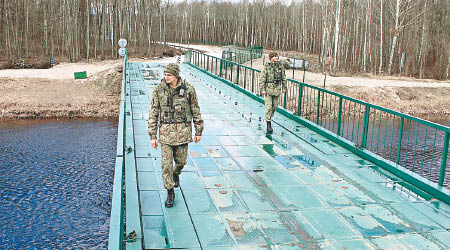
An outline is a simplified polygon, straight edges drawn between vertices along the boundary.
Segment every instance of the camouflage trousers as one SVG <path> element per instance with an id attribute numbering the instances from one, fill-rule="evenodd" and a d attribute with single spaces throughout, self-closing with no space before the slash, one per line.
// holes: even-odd
<path id="1" fill-rule="evenodd" d="M 183 168 L 186 163 L 188 147 L 188 144 L 184 144 L 175 146 L 165 144 L 161 144 L 161 152 L 162 160 L 161 158 L 162 173 L 162 177 L 164 186 L 167 190 L 174 188 L 173 172 L 180 175 Z M 174 164 L 175 161 L 175 166 Z"/>
<path id="2" fill-rule="evenodd" d="M 264 99 L 265 101 L 265 118 L 267 122 L 271 121 L 271 117 L 272 118 L 279 103 L 279 96 L 276 96 L 266 95 Z"/>

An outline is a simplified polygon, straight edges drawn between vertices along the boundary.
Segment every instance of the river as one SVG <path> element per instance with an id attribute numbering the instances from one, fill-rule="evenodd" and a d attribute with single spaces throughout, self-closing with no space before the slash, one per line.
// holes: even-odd
<path id="1" fill-rule="evenodd" d="M 0 122 L 0 222 L 0 246 L 4 249 L 106 249 L 108 235 L 117 132 L 117 121 L 81 119 L 79 120 L 25 120 Z"/>

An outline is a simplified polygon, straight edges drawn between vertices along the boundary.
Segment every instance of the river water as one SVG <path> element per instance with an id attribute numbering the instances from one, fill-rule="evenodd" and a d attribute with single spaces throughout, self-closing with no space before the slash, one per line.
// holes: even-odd
<path id="1" fill-rule="evenodd" d="M 105 120 L 89 120 L 84 119 L 63 121 L 49 120 L 34 120 L 0 122 L 0 249 L 106 249 L 108 236 L 117 134 L 117 122 Z"/>

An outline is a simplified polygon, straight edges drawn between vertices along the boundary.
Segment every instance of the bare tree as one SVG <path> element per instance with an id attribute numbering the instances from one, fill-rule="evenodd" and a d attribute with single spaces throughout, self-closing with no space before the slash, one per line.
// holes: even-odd
<path id="1" fill-rule="evenodd" d="M 419 70 L 419 79 L 422 79 L 423 75 L 423 66 L 425 61 L 424 57 L 425 43 L 425 35 L 426 17 L 426 12 L 425 12 L 423 18 L 422 26 L 421 39 L 419 51 L 419 65 L 420 63 Z M 428 1 L 424 0 L 424 10 L 426 10 L 427 7 L 426 6 L 427 2 Z"/>
<path id="2" fill-rule="evenodd" d="M 380 0 L 380 18 L 379 16 L 380 22 L 380 39 L 379 62 L 379 71 L 378 69 L 379 74 L 382 74 L 383 58 L 383 0 Z"/>
<path id="3" fill-rule="evenodd" d="M 393 60 L 394 51 L 397 44 L 397 40 L 401 30 L 405 28 L 406 26 L 411 24 L 412 22 L 416 20 L 417 16 L 413 17 L 413 18 L 409 16 L 410 13 L 417 3 L 418 2 L 413 2 L 409 0 L 395 0 L 395 5 L 394 10 L 395 8 L 394 21 L 394 27 L 391 33 L 393 34 L 391 46 L 389 55 L 388 72 L 389 76 L 391 73 L 391 71 Z M 422 11 L 419 15 L 423 13 Z"/>
<path id="4" fill-rule="evenodd" d="M 394 0 L 390 1 L 376 0 L 309 0 L 288 2 L 279 0 L 241 0 L 235 1 L 227 0 L 215 1 L 187 0 L 181 2 L 154 0 L 18 0 L 14 1 L 0 0 L 0 61 L 11 63 L 25 58 L 41 58 L 46 60 L 56 55 L 73 61 L 98 56 L 102 59 L 117 57 L 117 40 L 122 37 L 129 39 L 128 52 L 139 55 L 150 54 L 153 41 L 166 42 L 233 44 L 246 46 L 261 45 L 268 49 L 291 50 L 318 55 L 320 64 L 330 66 L 333 72 L 355 70 L 382 74 L 386 68 L 388 74 L 400 70 L 407 76 L 444 79 L 448 76 L 450 32 L 450 2 L 446 0 Z M 405 54 L 404 70 L 397 66 L 397 58 Z"/>
<path id="5" fill-rule="evenodd" d="M 339 39 L 339 33 L 340 19 L 341 1 L 342 0 L 337 0 L 336 12 L 335 17 L 335 25 L 334 44 L 334 53 L 333 72 L 337 71 L 336 70 L 336 67 L 338 60 L 337 61 L 338 55 L 339 50 L 338 52 L 339 43 L 338 45 Z"/>

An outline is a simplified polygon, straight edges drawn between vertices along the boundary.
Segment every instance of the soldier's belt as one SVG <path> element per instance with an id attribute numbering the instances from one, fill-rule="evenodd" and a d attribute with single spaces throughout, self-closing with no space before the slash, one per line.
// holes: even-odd
<path id="1" fill-rule="evenodd" d="M 181 124 L 186 123 L 184 124 L 188 125 L 191 123 L 187 121 L 160 121 L 160 124 Z"/>

